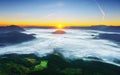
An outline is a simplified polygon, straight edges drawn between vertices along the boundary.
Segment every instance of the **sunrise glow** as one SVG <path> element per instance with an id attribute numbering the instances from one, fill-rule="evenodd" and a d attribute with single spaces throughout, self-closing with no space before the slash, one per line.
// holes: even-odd
<path id="1" fill-rule="evenodd" d="M 57 27 L 57 29 L 62 29 L 63 27 L 63 25 L 62 24 L 58 24 Z"/>

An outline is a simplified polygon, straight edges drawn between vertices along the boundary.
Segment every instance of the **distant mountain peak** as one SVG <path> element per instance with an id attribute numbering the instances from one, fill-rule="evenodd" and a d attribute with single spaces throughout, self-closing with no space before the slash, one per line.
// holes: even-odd
<path id="1" fill-rule="evenodd" d="M 0 33 L 4 33 L 16 31 L 24 31 L 24 29 L 16 25 L 11 25 L 9 26 L 1 26 L 0 29 Z"/>

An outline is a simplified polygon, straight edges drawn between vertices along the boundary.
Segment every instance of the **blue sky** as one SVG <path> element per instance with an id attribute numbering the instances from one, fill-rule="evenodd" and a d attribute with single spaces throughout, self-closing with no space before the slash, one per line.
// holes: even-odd
<path id="1" fill-rule="evenodd" d="M 87 25 L 98 24 L 115 25 L 120 25 L 120 14 L 119 16 L 120 10 L 120 0 L 0 0 L 0 23 L 3 24 L 11 24 L 28 25 L 48 25 L 54 25 L 60 23 L 66 25 Z"/>

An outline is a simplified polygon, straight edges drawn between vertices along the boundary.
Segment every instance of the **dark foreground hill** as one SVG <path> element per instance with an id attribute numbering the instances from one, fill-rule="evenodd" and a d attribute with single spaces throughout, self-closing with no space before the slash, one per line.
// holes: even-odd
<path id="1" fill-rule="evenodd" d="M 27 34 L 19 32 L 10 32 L 8 33 L 0 34 L 0 46 L 4 46 L 8 45 L 15 44 L 23 42 L 33 40 L 31 39 L 35 39 L 35 37 L 33 35 L 29 34 Z"/>
<path id="2" fill-rule="evenodd" d="M 11 26 L 1 26 L 0 29 L 0 46 L 5 46 L 14 44 L 21 43 L 26 41 L 30 41 L 31 40 L 36 38 L 32 35 L 23 33 L 21 32 L 26 30 L 24 30 L 24 29 L 18 26 L 14 25 L 9 25 Z"/>
<path id="3" fill-rule="evenodd" d="M 62 56 L 57 54 L 58 55 L 54 54 L 51 54 L 47 56 L 43 57 L 38 57 L 33 54 L 22 55 L 12 54 L 7 54 L 9 55 L 4 55 L 0 56 L 0 75 L 119 75 L 120 69 L 120 67 L 105 63 L 97 61 L 86 61 L 81 59 L 71 60 L 66 59 Z"/>

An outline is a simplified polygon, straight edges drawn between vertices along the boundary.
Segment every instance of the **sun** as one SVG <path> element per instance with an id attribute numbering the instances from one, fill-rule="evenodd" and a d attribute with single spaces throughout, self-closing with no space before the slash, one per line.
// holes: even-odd
<path id="1" fill-rule="evenodd" d="M 57 27 L 57 29 L 62 29 L 63 27 L 63 25 L 62 24 L 58 24 Z"/>
<path id="2" fill-rule="evenodd" d="M 55 34 L 65 34 L 66 33 L 63 28 L 65 27 L 61 24 L 60 24 L 56 25 L 56 27 L 57 29 L 52 33 Z"/>

